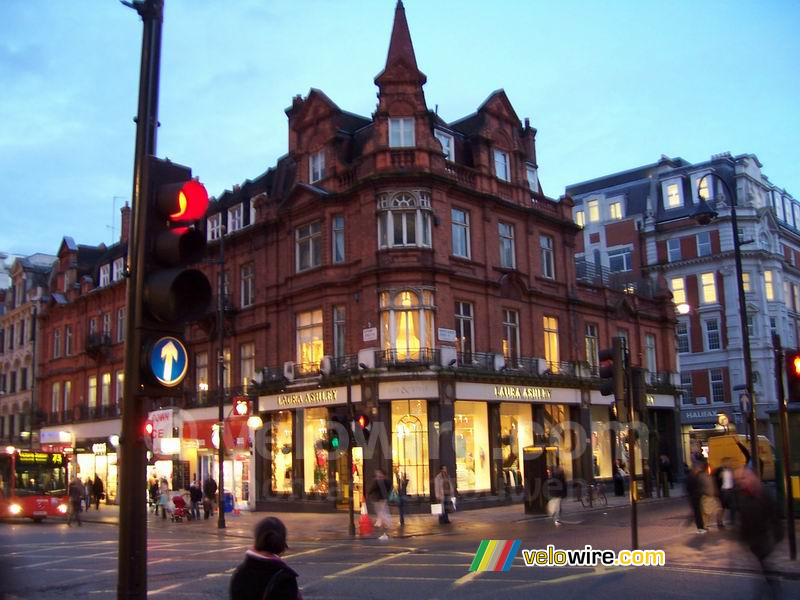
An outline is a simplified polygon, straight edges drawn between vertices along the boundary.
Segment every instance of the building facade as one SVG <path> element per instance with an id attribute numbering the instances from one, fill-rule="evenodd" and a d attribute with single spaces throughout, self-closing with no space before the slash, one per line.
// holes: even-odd
<path id="1" fill-rule="evenodd" d="M 35 438 L 39 419 L 36 408 L 32 402 L 35 389 L 38 324 L 37 316 L 47 296 L 49 274 L 56 257 L 44 254 L 34 254 L 29 256 L 15 258 L 8 270 L 8 285 L 4 291 L 2 304 L 0 308 L 0 442 L 4 445 L 19 445 L 27 447 L 38 442 Z"/>
<path id="2" fill-rule="evenodd" d="M 730 207 L 735 202 L 743 268 L 743 283 L 747 307 L 747 335 L 751 349 L 755 399 L 760 432 L 772 436 L 766 411 L 777 407 L 773 335 L 777 335 L 784 348 L 797 348 L 800 295 L 798 263 L 800 204 L 789 193 L 772 183 L 763 173 L 757 156 L 723 154 L 698 163 L 664 157 L 656 163 L 570 186 L 565 190 L 574 200 L 573 216 L 583 230 L 577 245 L 576 260 L 580 279 L 603 280 L 622 287 L 630 277 L 646 277 L 671 290 L 674 302 L 685 314 L 677 315 L 676 344 L 680 363 L 682 436 L 686 461 L 692 452 L 705 450 L 707 437 L 735 429 L 747 433 L 746 415 L 742 412 L 739 399 L 745 387 L 741 328 Z M 692 217 L 701 194 L 719 214 L 711 224 L 701 226 Z M 724 179 L 736 197 L 730 198 L 713 172 Z"/>
<path id="3" fill-rule="evenodd" d="M 288 114 L 288 152 L 263 174 L 215 198 L 205 224 L 209 255 L 201 265 L 216 291 L 212 308 L 186 331 L 192 360 L 182 393 L 154 400 L 150 417 L 156 432 L 150 469 L 181 488 L 189 478 L 216 476 L 219 443 L 224 442 L 224 486 L 241 505 L 270 510 L 334 510 L 348 502 L 347 482 L 353 473 L 357 504 L 377 469 L 408 477 L 408 494 L 422 508 L 428 508 L 439 466 L 447 466 L 468 506 L 521 496 L 525 446 L 543 447 L 549 465 L 562 464 L 570 480 L 610 478 L 615 458 L 629 462 L 630 440 L 639 449 L 638 473 L 660 451 L 677 457 L 674 376 L 676 372 L 673 303 L 646 281 L 633 281 L 625 291 L 576 279 L 574 256 L 578 227 L 573 223 L 571 200 L 546 197 L 539 184 L 534 127 L 520 120 L 504 91 L 495 92 L 472 114 L 449 124 L 428 108 L 402 2 L 398 2 L 385 68 L 377 75 L 378 105 L 371 118 L 344 111 L 318 89 L 292 99 Z M 77 373 L 66 412 L 41 395 L 50 415 L 65 419 L 46 428 L 77 440 L 106 437 L 118 422 L 95 411 L 105 373 L 114 381 L 122 359 L 115 337 L 101 360 L 80 352 L 68 364 L 52 360 L 43 386 L 56 399 L 63 396 L 66 373 Z M 598 351 L 619 334 L 627 338 L 633 364 L 648 367 L 647 403 L 636 410 L 652 435 L 637 438 L 617 429 L 617 407 L 599 392 Z M 72 323 L 83 332 L 125 300 L 118 281 L 102 286 L 102 256 L 70 280 L 86 282 L 62 303 L 50 302 L 48 336 Z M 368 425 L 368 439 L 355 450 L 352 472 L 343 451 L 329 452 L 335 423 L 350 422 L 349 402 Z M 81 247 L 62 245 L 57 277 L 66 276 L 69 265 L 80 264 Z M 255 430 L 234 407 L 243 399 L 264 424 Z M 219 398 L 224 404 L 224 426 L 218 429 Z"/>

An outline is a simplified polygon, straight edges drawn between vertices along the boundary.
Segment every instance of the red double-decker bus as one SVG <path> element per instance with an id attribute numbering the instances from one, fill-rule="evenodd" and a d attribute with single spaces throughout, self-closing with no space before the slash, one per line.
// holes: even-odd
<path id="1" fill-rule="evenodd" d="M 25 450 L 8 447 L 0 456 L 0 518 L 20 517 L 31 518 L 37 523 L 47 517 L 65 515 L 68 509 L 66 460 L 63 453 Z"/>

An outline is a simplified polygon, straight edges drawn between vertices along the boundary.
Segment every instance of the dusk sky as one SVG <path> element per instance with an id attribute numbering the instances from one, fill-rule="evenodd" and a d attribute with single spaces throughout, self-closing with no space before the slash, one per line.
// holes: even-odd
<path id="1" fill-rule="evenodd" d="M 800 198 L 800 4 L 797 0 L 559 1 L 404 0 L 419 68 L 427 75 L 426 100 L 448 122 L 473 113 L 492 91 L 504 87 L 521 120 L 528 116 L 536 129 L 540 178 L 545 194 L 557 199 L 570 184 L 657 161 L 662 154 L 699 162 L 718 152 L 757 154 L 770 180 Z M 3 0 L 0 10 L 0 215 L 0 251 L 17 254 L 55 253 L 64 234 L 83 244 L 110 243 L 119 237 L 119 208 L 131 195 L 142 22 L 136 13 L 114 0 Z M 158 155 L 192 167 L 213 196 L 263 172 L 287 151 L 287 119 L 284 111 L 293 96 L 319 87 L 342 109 L 370 117 L 377 102 L 373 78 L 384 67 L 396 0 L 166 0 L 162 53 Z"/>

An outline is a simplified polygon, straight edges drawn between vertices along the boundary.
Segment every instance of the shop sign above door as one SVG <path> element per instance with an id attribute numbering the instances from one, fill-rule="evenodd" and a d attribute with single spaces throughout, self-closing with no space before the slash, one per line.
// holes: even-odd
<path id="1" fill-rule="evenodd" d="M 347 387 L 313 389 L 305 391 L 289 392 L 275 395 L 263 396 L 259 398 L 259 410 L 264 411 L 284 410 L 295 408 L 304 408 L 333 405 L 346 404 Z M 356 403 L 361 401 L 361 386 L 352 386 L 352 402 Z"/>

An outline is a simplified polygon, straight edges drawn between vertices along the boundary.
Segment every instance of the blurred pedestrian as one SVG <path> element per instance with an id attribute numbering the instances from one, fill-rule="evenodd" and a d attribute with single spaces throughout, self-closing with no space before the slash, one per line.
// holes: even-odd
<path id="1" fill-rule="evenodd" d="M 762 483 L 756 474 L 748 468 L 741 468 L 736 471 L 737 496 L 736 500 L 739 523 L 739 535 L 742 542 L 751 551 L 758 561 L 771 598 L 779 598 L 780 584 L 766 564 L 767 559 L 783 536 L 783 531 L 776 502 L 764 488 Z"/>
<path id="2" fill-rule="evenodd" d="M 96 510 L 99 511 L 100 500 L 104 498 L 104 485 L 102 481 L 99 477 L 99 475 L 95 474 L 95 478 L 92 484 L 92 495 Z"/>
<path id="3" fill-rule="evenodd" d="M 190 518 L 193 520 L 200 520 L 200 505 L 203 499 L 203 494 L 198 481 L 194 478 L 189 488 L 189 492 L 191 505 L 190 506 Z"/>
<path id="4" fill-rule="evenodd" d="M 254 545 L 252 549 L 247 550 L 244 561 L 238 566 L 232 576 L 229 591 L 231 600 L 302 600 L 297 581 L 298 574 L 279 557 L 287 550 L 287 530 L 282 521 L 274 517 L 268 517 L 261 520 L 254 529 Z"/>
<path id="5" fill-rule="evenodd" d="M 91 505 L 91 496 L 93 481 L 91 477 L 87 477 L 83 484 L 84 494 L 84 503 L 85 509 L 87 513 Z"/>
<path id="6" fill-rule="evenodd" d="M 85 496 L 85 492 L 84 485 L 76 475 L 70 482 L 68 488 L 68 494 L 70 506 L 70 511 L 67 522 L 68 526 L 71 526 L 72 520 L 75 519 L 80 527 L 82 525 L 80 517 L 81 507 L 81 503 Z"/>
<path id="7" fill-rule="evenodd" d="M 209 519 L 210 514 L 212 513 L 218 488 L 217 483 L 210 474 L 206 479 L 203 485 L 203 492 L 204 498 L 203 502 L 204 514 L 204 519 Z"/>
<path id="8" fill-rule="evenodd" d="M 693 519 L 697 529 L 697 533 L 703 534 L 707 532 L 703 518 L 701 505 L 703 493 L 703 484 L 701 478 L 701 474 L 703 471 L 704 463 L 694 462 L 686 480 L 686 489 L 692 512 Z"/>
<path id="9" fill-rule="evenodd" d="M 620 497 L 625 495 L 624 488 L 624 482 L 627 474 L 624 468 L 624 464 L 620 458 L 616 459 L 612 476 L 613 478 L 614 491 L 615 495 Z"/>
<path id="10" fill-rule="evenodd" d="M 707 530 L 710 523 L 718 520 L 721 508 L 716 487 L 708 471 L 708 464 L 704 462 L 701 470 L 698 475 L 701 492 L 701 509 L 704 527 Z"/>
<path id="11" fill-rule="evenodd" d="M 549 498 L 547 506 L 548 514 L 553 518 L 554 526 L 561 526 L 561 505 L 563 500 L 567 495 L 567 484 L 564 469 L 557 464 L 550 472 L 550 476 L 546 483 L 546 492 Z"/>
<path id="12" fill-rule="evenodd" d="M 717 523 L 720 528 L 724 528 L 724 523 L 725 511 L 727 510 L 729 514 L 729 524 L 733 524 L 735 520 L 736 505 L 735 488 L 735 479 L 730 457 L 722 458 L 721 466 L 714 471 L 714 480 L 718 493 L 721 506 L 717 518 Z"/>
<path id="13" fill-rule="evenodd" d="M 441 503 L 441 512 L 439 516 L 439 522 L 442 524 L 450 523 L 448 513 L 448 509 L 454 492 L 454 488 L 452 480 L 449 476 L 447 467 L 443 465 L 434 480 L 434 491 L 437 502 Z"/>
<path id="14" fill-rule="evenodd" d="M 166 519 L 168 510 L 170 508 L 171 502 L 169 495 L 169 484 L 166 478 L 162 477 L 160 481 L 159 488 L 159 504 L 161 512 L 162 519 Z"/>
<path id="15" fill-rule="evenodd" d="M 375 528 L 379 527 L 383 529 L 383 534 L 378 538 L 383 541 L 389 539 L 388 532 L 392 524 L 391 516 L 388 506 L 388 501 L 391 484 L 382 470 L 378 469 L 375 472 L 375 477 L 371 484 L 367 494 L 368 499 L 372 502 L 376 515 Z"/>

